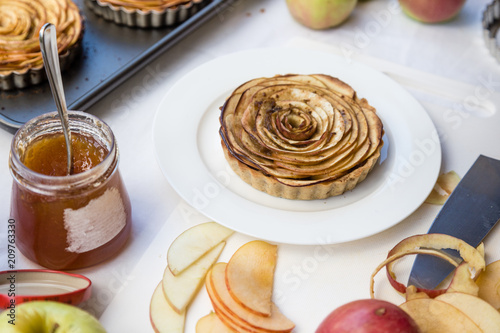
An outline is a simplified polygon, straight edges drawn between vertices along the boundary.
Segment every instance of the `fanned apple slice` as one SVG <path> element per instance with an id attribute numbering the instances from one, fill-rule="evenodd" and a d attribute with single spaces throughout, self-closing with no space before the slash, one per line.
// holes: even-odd
<path id="1" fill-rule="evenodd" d="M 168 249 L 167 256 L 168 267 L 175 276 L 179 274 L 218 244 L 228 238 L 233 232 L 233 231 L 214 222 L 206 222 L 187 229 L 174 240 Z"/>
<path id="2" fill-rule="evenodd" d="M 484 333 L 496 333 L 500 332 L 500 313 L 495 308 L 485 301 L 480 298 L 470 294 L 455 292 L 449 292 L 438 296 L 437 295 L 436 300 L 445 302 L 457 308 L 470 318 Z"/>
<path id="3" fill-rule="evenodd" d="M 160 282 L 153 293 L 150 304 L 150 320 L 153 328 L 156 333 L 184 333 L 185 317 L 185 312 L 179 314 L 172 308 L 165 298 L 162 288 L 162 283 Z"/>
<path id="4" fill-rule="evenodd" d="M 218 259 L 225 245 L 225 242 L 221 242 L 204 255 L 193 264 L 179 274 L 174 276 L 168 267 L 165 269 L 162 281 L 164 294 L 167 300 L 178 313 L 183 313 L 203 284 L 207 272 Z"/>
<path id="5" fill-rule="evenodd" d="M 277 258 L 277 246 L 259 240 L 255 240 L 247 243 L 240 247 L 233 255 L 227 264 L 225 275 L 226 283 L 230 294 L 234 300 L 252 312 L 262 316 L 271 316 L 272 295 L 274 276 Z"/>
<path id="6" fill-rule="evenodd" d="M 486 301 L 490 304 L 495 308 L 500 311 L 500 259 L 487 265 L 485 270 L 481 273 L 475 283 L 479 286 L 479 297 Z"/>
<path id="7" fill-rule="evenodd" d="M 225 279 L 226 263 L 216 263 L 207 274 L 206 282 L 207 286 L 207 290 L 212 301 L 220 307 L 224 309 L 228 316 L 234 319 L 245 322 L 251 327 L 255 328 L 254 332 L 260 332 L 264 331 L 271 332 L 278 332 L 282 333 L 291 332 L 295 326 L 294 323 L 284 316 L 279 310 L 277 306 L 271 303 L 271 316 L 262 316 L 258 315 L 244 307 L 239 303 L 235 301 L 228 291 Z M 210 296 L 210 290 L 212 295 Z"/>
<path id="8" fill-rule="evenodd" d="M 236 333 L 224 324 L 214 312 L 211 313 L 199 319 L 196 325 L 195 332 L 198 333 Z"/>
<path id="9" fill-rule="evenodd" d="M 229 328 L 237 332 L 243 333 L 270 333 L 274 332 L 251 326 L 249 323 L 238 317 L 225 306 L 222 302 L 219 295 L 215 292 L 211 278 L 211 274 L 210 271 L 207 275 L 206 285 L 206 289 L 212 304 L 214 310 L 221 322 Z"/>
<path id="10" fill-rule="evenodd" d="M 242 333 L 277 333 L 270 331 L 262 330 L 251 326 L 247 323 L 236 317 L 228 315 L 214 304 L 214 310 L 220 321 L 222 323 L 226 326 L 231 330 L 235 332 Z"/>

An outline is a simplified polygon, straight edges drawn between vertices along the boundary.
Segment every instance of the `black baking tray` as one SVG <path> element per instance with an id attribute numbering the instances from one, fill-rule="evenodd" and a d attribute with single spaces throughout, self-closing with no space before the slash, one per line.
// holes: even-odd
<path id="1" fill-rule="evenodd" d="M 190 18 L 182 23 L 174 27 L 145 29 L 122 26 L 106 20 L 96 15 L 84 4 L 84 0 L 74 0 L 84 16 L 85 22 L 85 30 L 82 42 L 82 50 L 81 54 L 67 71 L 63 72 L 63 81 L 68 109 L 85 111 L 119 85 L 150 63 L 160 55 L 214 16 L 226 10 L 236 0 L 213 0 Z M 14 131 L 31 118 L 56 109 L 48 82 L 27 88 L 0 92 L 0 125 L 5 129 Z"/>

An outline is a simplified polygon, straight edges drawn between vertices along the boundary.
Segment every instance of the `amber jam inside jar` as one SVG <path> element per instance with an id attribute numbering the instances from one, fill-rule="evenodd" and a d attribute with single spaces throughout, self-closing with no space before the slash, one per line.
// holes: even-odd
<path id="1" fill-rule="evenodd" d="M 52 134 L 41 137 L 34 141 L 27 147 L 22 161 L 24 165 L 33 171 L 46 175 L 53 176 L 65 176 L 67 173 L 67 153 L 64 135 L 62 134 Z M 79 133 L 75 133 L 71 135 L 72 149 L 72 159 L 73 163 L 72 167 L 71 174 L 77 174 L 91 169 L 95 166 L 102 162 L 109 152 L 106 147 L 102 145 L 93 137 Z"/>
<path id="2" fill-rule="evenodd" d="M 71 174 L 67 175 L 66 148 L 60 121 L 56 112 L 45 114 L 29 121 L 17 132 L 12 142 L 9 164 L 14 179 L 11 200 L 11 215 L 16 221 L 16 245 L 27 258 L 47 268 L 68 270 L 86 267 L 99 263 L 115 255 L 125 244 L 129 236 L 131 228 L 131 207 L 129 198 L 118 170 L 119 154 L 113 133 L 107 125 L 94 116 L 81 112 L 69 111 L 69 120 L 72 137 L 73 168 Z"/>

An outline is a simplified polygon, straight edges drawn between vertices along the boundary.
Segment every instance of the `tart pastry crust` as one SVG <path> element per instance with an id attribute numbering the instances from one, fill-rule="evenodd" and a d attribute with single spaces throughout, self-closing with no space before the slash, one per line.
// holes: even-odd
<path id="1" fill-rule="evenodd" d="M 339 79 L 324 74 L 304 75 L 289 74 L 251 80 L 238 87 L 229 97 L 221 109 L 220 124 L 220 135 L 225 156 L 231 167 L 243 180 L 255 188 L 271 195 L 284 198 L 305 200 L 322 199 L 341 194 L 352 189 L 366 178 L 368 174 L 377 164 L 382 146 L 383 125 L 374 108 L 364 99 L 358 98 L 354 89 Z"/>

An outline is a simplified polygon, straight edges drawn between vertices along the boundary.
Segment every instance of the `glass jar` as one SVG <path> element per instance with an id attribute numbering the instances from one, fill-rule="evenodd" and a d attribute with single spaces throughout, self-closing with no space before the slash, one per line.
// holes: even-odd
<path id="1" fill-rule="evenodd" d="M 125 244 L 131 231 L 131 207 L 129 198 L 118 170 L 119 153 L 114 136 L 109 126 L 96 117 L 83 112 L 69 111 L 69 124 L 73 136 L 83 135 L 92 138 L 108 151 L 100 163 L 83 172 L 64 176 L 51 176 L 33 171 L 24 164 L 27 151 L 32 143 L 63 132 L 57 112 L 48 113 L 30 120 L 18 130 L 12 141 L 9 159 L 9 164 L 13 180 L 11 200 L 11 217 L 15 219 L 16 233 L 16 246 L 27 258 L 47 268 L 65 270 L 87 267 L 103 261 L 115 255 Z M 74 164 L 79 162 L 74 159 Z"/>

